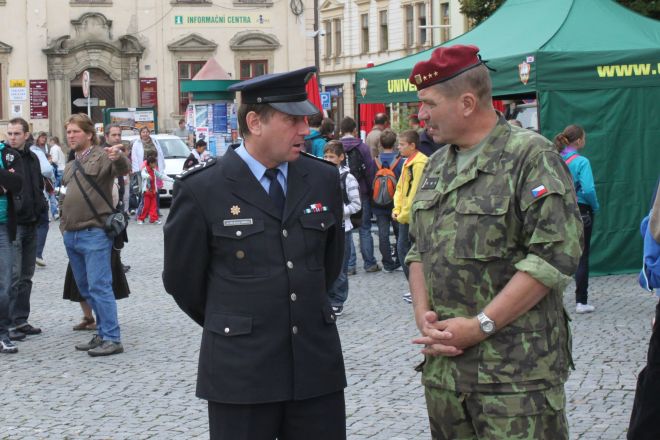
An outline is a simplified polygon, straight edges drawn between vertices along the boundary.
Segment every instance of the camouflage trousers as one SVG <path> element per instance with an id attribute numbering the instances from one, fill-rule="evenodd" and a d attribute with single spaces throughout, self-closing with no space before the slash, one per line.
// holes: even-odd
<path id="1" fill-rule="evenodd" d="M 465 393 L 429 387 L 424 388 L 433 440 L 568 440 L 568 426 L 565 414 L 565 397 L 563 385 L 551 389 L 509 394 Z"/>

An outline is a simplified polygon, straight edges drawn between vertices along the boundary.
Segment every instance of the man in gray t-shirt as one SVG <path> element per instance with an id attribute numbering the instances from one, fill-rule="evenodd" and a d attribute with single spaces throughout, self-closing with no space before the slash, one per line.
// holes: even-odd
<path id="1" fill-rule="evenodd" d="M 172 134 L 180 138 L 190 147 L 189 141 L 189 137 L 191 133 L 191 132 L 186 126 L 185 120 L 184 119 L 180 119 L 178 123 L 178 128 L 174 130 L 173 130 Z"/>

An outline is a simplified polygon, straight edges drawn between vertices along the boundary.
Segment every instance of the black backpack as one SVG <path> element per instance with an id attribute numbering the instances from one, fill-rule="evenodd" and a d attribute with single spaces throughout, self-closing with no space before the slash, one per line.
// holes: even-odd
<path id="1" fill-rule="evenodd" d="M 352 149 L 347 151 L 346 152 L 346 158 L 350 173 L 359 181 L 366 178 L 366 165 L 362 156 L 357 146 Z"/>

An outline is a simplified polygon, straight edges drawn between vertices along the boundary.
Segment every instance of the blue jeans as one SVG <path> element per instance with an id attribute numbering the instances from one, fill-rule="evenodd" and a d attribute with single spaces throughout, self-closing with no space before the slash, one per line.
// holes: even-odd
<path id="1" fill-rule="evenodd" d="M 348 235 L 346 243 L 348 246 L 344 249 L 348 250 L 346 251 L 350 250 L 348 258 L 348 267 L 352 269 L 356 269 L 356 252 L 355 247 L 352 236 L 353 236 L 353 231 L 355 230 L 351 230 L 346 233 Z"/>
<path id="2" fill-rule="evenodd" d="M 390 226 L 393 222 L 391 215 L 383 214 L 376 214 L 379 239 L 379 248 L 382 258 L 383 268 L 387 270 L 394 270 L 397 266 L 392 256 L 392 247 L 390 241 Z"/>
<path id="3" fill-rule="evenodd" d="M 51 216 L 54 218 L 57 214 L 59 210 L 58 201 L 56 196 L 55 193 L 53 193 L 48 195 L 48 197 L 50 209 Z"/>
<path id="4" fill-rule="evenodd" d="M 32 287 L 32 279 L 35 269 L 37 242 L 37 234 L 36 225 L 18 225 L 17 230 L 16 239 L 13 244 L 12 285 L 12 290 L 10 295 L 9 310 L 9 314 L 11 322 L 11 328 L 16 328 L 27 324 L 30 311 L 30 299 Z"/>
<path id="5" fill-rule="evenodd" d="M 36 257 L 43 258 L 43 252 L 49 230 L 49 220 L 48 211 L 46 208 L 40 215 L 37 224 L 37 238 Z"/>
<path id="6" fill-rule="evenodd" d="M 328 295 L 332 306 L 342 306 L 347 299 L 349 286 L 348 279 L 348 271 L 350 255 L 350 246 L 349 241 L 352 241 L 352 236 L 350 231 L 344 233 L 345 237 L 345 246 L 344 255 L 341 272 L 328 290 Z"/>
<path id="7" fill-rule="evenodd" d="M 362 223 L 359 229 L 360 245 L 361 254 L 364 261 L 364 268 L 365 270 L 376 265 L 377 263 L 374 254 L 373 238 L 371 234 L 371 226 L 372 210 L 370 198 L 367 196 L 362 199 Z"/>
<path id="8" fill-rule="evenodd" d="M 409 224 L 400 223 L 398 227 L 397 251 L 399 258 L 400 263 L 403 269 L 403 270 L 407 280 L 409 276 L 409 268 L 405 261 L 406 256 L 410 249 L 411 245 L 409 234 Z"/>
<path id="9" fill-rule="evenodd" d="M 71 267 L 76 283 L 81 294 L 92 308 L 96 316 L 98 334 L 103 340 L 108 341 L 120 342 L 120 330 L 118 321 L 116 301 L 112 288 L 111 255 L 112 244 L 113 240 L 100 228 L 89 228 L 79 231 L 64 231 L 64 243 L 70 262 Z"/>
<path id="10" fill-rule="evenodd" d="M 8 338 L 8 332 L 11 322 L 9 312 L 9 306 L 11 289 L 12 273 L 12 257 L 13 247 L 9 237 L 9 232 L 6 224 L 0 224 L 0 339 Z"/>

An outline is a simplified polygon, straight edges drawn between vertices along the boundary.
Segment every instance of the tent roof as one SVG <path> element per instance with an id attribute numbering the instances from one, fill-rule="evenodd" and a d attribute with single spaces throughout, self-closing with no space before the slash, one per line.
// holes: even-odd
<path id="1" fill-rule="evenodd" d="M 202 68 L 200 70 L 193 78 L 193 80 L 230 80 L 231 76 L 224 70 L 214 58 L 209 58 Z"/>
<path id="2" fill-rule="evenodd" d="M 494 94 L 499 96 L 534 92 L 539 89 L 601 88 L 648 85 L 660 86 L 660 58 L 660 22 L 639 15 L 610 0 L 508 0 L 490 17 L 476 28 L 444 44 L 477 44 L 484 60 L 490 60 L 489 65 L 498 71 L 491 73 Z M 428 50 L 372 68 L 359 70 L 356 75 L 356 90 L 359 103 L 416 101 L 416 89 L 407 79 L 415 63 L 429 58 L 433 48 Z M 609 69 L 626 63 L 645 63 L 640 75 Z M 530 79 L 525 83 L 521 80 L 518 68 L 524 61 L 531 65 Z M 366 89 L 363 81 L 361 94 L 360 82 L 366 79 Z"/>

